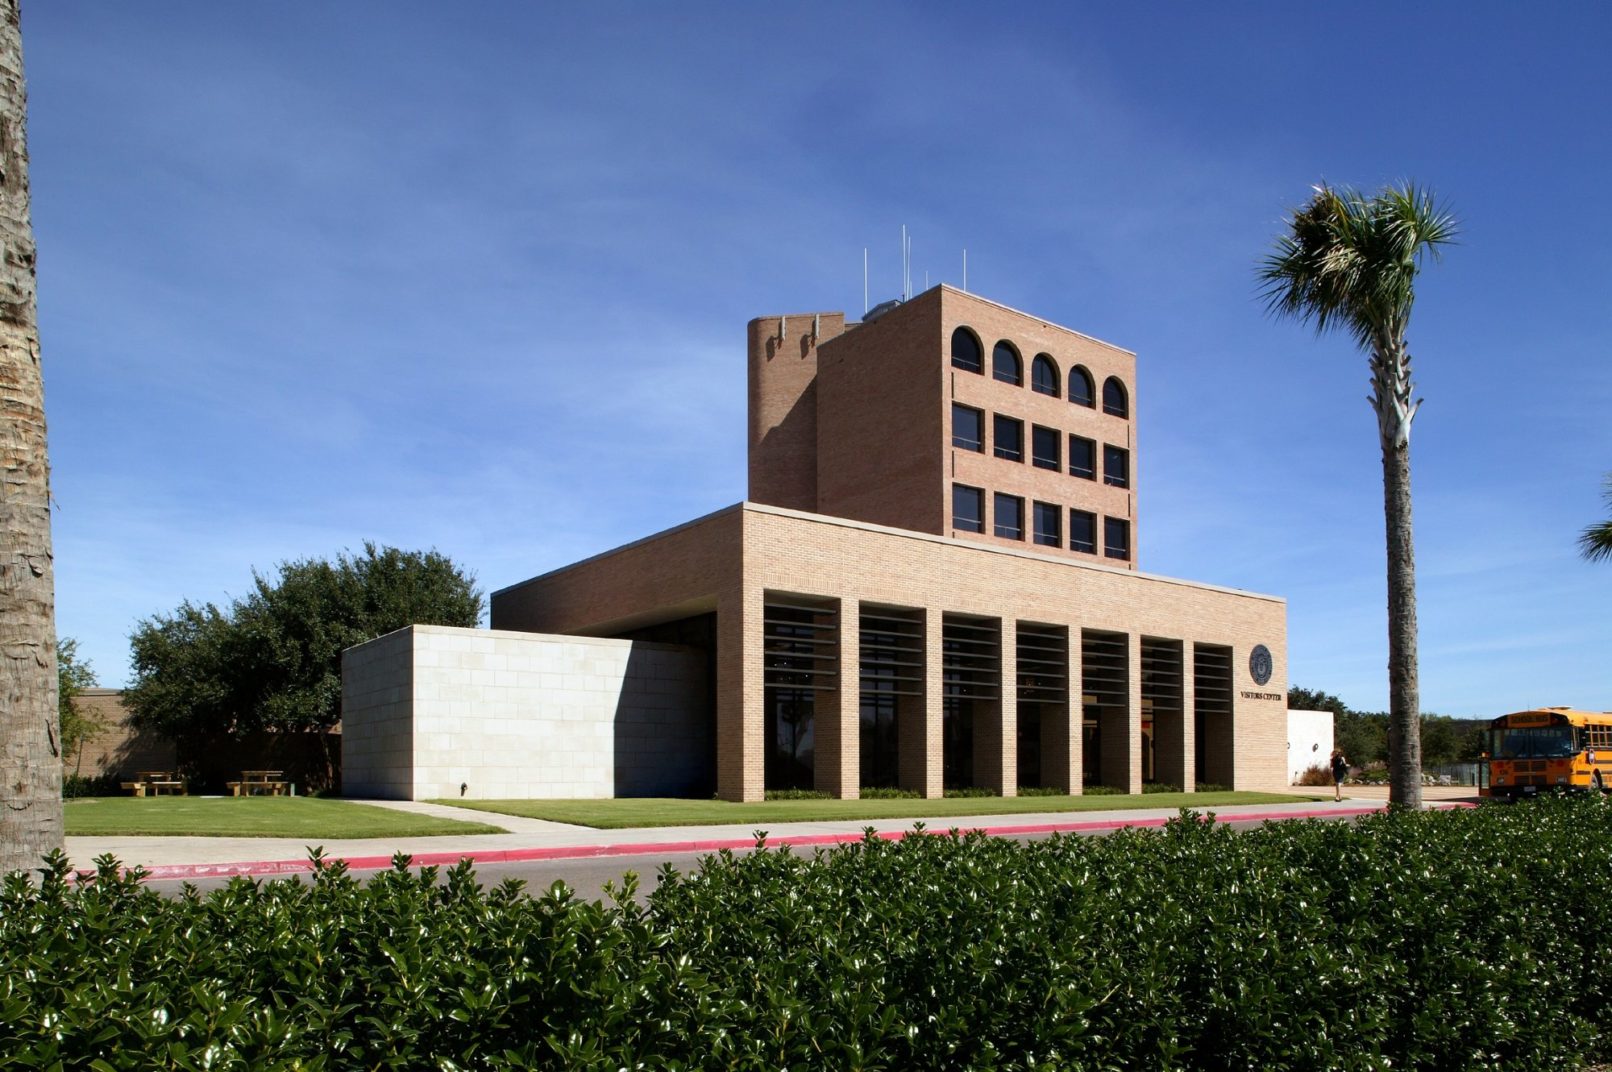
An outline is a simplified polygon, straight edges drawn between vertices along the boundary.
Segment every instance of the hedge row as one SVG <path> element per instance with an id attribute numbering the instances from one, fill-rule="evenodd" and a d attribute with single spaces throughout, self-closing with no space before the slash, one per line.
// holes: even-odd
<path id="1" fill-rule="evenodd" d="M 606 905 L 575 900 L 561 885 L 533 898 L 514 882 L 483 890 L 468 867 L 410 872 L 403 864 L 362 884 L 338 865 L 320 865 L 310 882 L 238 880 L 216 893 L 164 900 L 104 860 L 94 880 L 76 884 L 59 858 L 34 882 L 15 874 L 0 888 L 0 1051 L 16 1068 L 456 1069 L 1367 1069 L 1574 1068 L 1602 1047 L 1608 1004 L 1607 937 L 1612 908 L 1612 809 L 1596 801 L 1543 801 L 1539 805 L 1272 825 L 1243 834 L 1186 814 L 1162 830 L 1021 844 L 972 836 L 872 840 L 803 858 L 786 850 L 709 857 L 693 875 L 667 874 L 641 907 L 630 880 Z"/>

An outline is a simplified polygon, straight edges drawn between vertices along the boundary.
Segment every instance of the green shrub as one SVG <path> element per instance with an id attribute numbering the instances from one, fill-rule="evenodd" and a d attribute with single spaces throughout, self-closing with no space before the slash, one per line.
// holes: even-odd
<path id="1" fill-rule="evenodd" d="M 62 785 L 62 798 L 67 799 L 103 796 L 116 796 L 122 792 L 120 778 L 116 773 L 88 776 L 64 773 Z"/>
<path id="2" fill-rule="evenodd" d="M 823 790 L 801 789 L 772 789 L 765 791 L 764 798 L 769 801 L 790 800 L 823 800 L 834 799 L 834 794 Z"/>
<path id="3" fill-rule="evenodd" d="M 1231 786 L 1215 783 L 1198 783 L 1195 787 L 1195 792 L 1206 793 L 1223 793 L 1232 791 Z"/>
<path id="4" fill-rule="evenodd" d="M 860 799 L 918 799 L 921 795 L 917 790 L 892 787 L 861 787 L 860 792 Z"/>
<path id="5" fill-rule="evenodd" d="M 576 900 L 561 884 L 534 898 L 513 881 L 483 890 L 469 868 L 407 870 L 406 859 L 362 885 L 340 865 L 319 864 L 310 881 L 236 881 L 213 894 L 164 899 L 104 858 L 90 881 L 75 884 L 58 854 L 34 882 L 15 874 L 0 887 L 0 1050 L 14 1068 L 145 1068 L 926 1069 L 1353 1070 L 1577 1067 L 1604 1042 L 1612 860 L 1612 806 L 1581 799 L 1445 813 L 1393 812 L 1352 823 L 1285 822 L 1241 834 L 1186 813 L 1162 829 L 1021 843 L 972 835 L 875 839 L 803 856 L 786 850 L 710 856 L 687 876 L 669 869 L 643 906 L 630 879 L 604 905 Z"/>
<path id="6" fill-rule="evenodd" d="M 1025 797 L 1068 796 L 1067 790 L 1052 787 L 1030 786 L 1020 786 L 1017 795 Z"/>
<path id="7" fill-rule="evenodd" d="M 1144 784 L 1142 791 L 1145 794 L 1162 793 L 1177 793 L 1181 791 L 1179 786 L 1170 785 L 1165 783 L 1149 782 Z"/>
<path id="8" fill-rule="evenodd" d="M 1347 780 L 1350 784 L 1386 785 L 1389 780 L 1389 773 L 1385 765 L 1375 764 L 1363 769 L 1353 770 Z"/>
<path id="9" fill-rule="evenodd" d="M 1126 795 L 1127 791 L 1121 788 L 1107 785 L 1087 783 L 1083 789 L 1084 795 L 1090 796 L 1113 795 Z"/>

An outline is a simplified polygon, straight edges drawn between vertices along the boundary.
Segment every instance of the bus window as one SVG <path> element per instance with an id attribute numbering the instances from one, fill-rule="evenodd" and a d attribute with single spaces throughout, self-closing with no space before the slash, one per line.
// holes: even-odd
<path id="1" fill-rule="evenodd" d="M 1572 726 L 1550 726 L 1548 727 L 1502 728 L 1495 730 L 1494 757 L 1500 759 L 1537 758 L 1561 758 L 1573 756 L 1578 751 Z"/>

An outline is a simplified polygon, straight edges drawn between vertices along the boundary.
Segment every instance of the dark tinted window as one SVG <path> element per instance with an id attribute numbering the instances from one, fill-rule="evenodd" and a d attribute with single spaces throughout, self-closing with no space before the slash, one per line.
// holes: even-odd
<path id="1" fill-rule="evenodd" d="M 1069 514 L 1070 536 L 1070 546 L 1072 550 L 1089 553 L 1095 553 L 1097 549 L 1096 542 L 1096 517 L 1092 512 L 1071 509 Z"/>
<path id="2" fill-rule="evenodd" d="M 995 499 L 994 535 L 1000 537 L 1018 540 L 1023 540 L 1023 498 L 997 493 Z"/>
<path id="3" fill-rule="evenodd" d="M 1117 378 L 1111 377 L 1105 381 L 1103 388 L 1103 409 L 1105 413 L 1122 417 L 1128 417 L 1128 399 L 1125 387 Z"/>
<path id="4" fill-rule="evenodd" d="M 952 337 L 952 365 L 957 368 L 978 373 L 983 371 L 982 358 L 982 348 L 978 339 L 966 328 L 958 327 Z"/>
<path id="5" fill-rule="evenodd" d="M 1052 359 L 1047 354 L 1039 354 L 1032 360 L 1031 385 L 1034 391 L 1055 397 L 1059 395 L 1058 371 Z"/>
<path id="6" fill-rule="evenodd" d="M 984 494 L 981 489 L 960 485 L 953 485 L 953 527 L 958 530 L 972 532 L 983 532 Z"/>
<path id="7" fill-rule="evenodd" d="M 1089 407 L 1094 407 L 1093 382 L 1088 372 L 1082 367 L 1077 365 L 1070 370 L 1068 378 L 1068 396 L 1070 402 Z"/>
<path id="8" fill-rule="evenodd" d="M 1058 430 L 1041 426 L 1032 426 L 1032 458 L 1034 466 L 1057 471 L 1061 468 L 1060 450 L 1062 435 Z"/>
<path id="9" fill-rule="evenodd" d="M 1130 534 L 1129 521 L 1122 519 L 1104 518 L 1104 557 L 1125 560 L 1130 560 Z"/>
<path id="10" fill-rule="evenodd" d="M 1034 502 L 1034 542 L 1039 545 L 1056 546 L 1061 547 L 1061 520 L 1062 508 L 1053 504 Z"/>
<path id="11" fill-rule="evenodd" d="M 1104 467 L 1103 480 L 1105 484 L 1122 488 L 1129 488 L 1128 450 L 1122 448 L 1105 444 L 1103 450 Z"/>
<path id="12" fill-rule="evenodd" d="M 1023 428 L 1022 421 L 1001 415 L 995 415 L 993 425 L 993 446 L 995 456 L 1015 461 L 1022 461 L 1023 451 L 1022 434 Z"/>
<path id="13" fill-rule="evenodd" d="M 993 378 L 1017 386 L 1022 384 L 1022 367 L 1020 357 L 1011 344 L 1004 341 L 996 344 L 993 353 Z"/>
<path id="14" fill-rule="evenodd" d="M 952 441 L 953 446 L 974 451 L 983 451 L 983 412 L 977 409 L 953 403 L 953 418 Z"/>
<path id="15" fill-rule="evenodd" d="M 1069 435 L 1069 470 L 1071 474 L 1089 479 L 1095 479 L 1095 444 L 1093 440 L 1074 435 Z"/>

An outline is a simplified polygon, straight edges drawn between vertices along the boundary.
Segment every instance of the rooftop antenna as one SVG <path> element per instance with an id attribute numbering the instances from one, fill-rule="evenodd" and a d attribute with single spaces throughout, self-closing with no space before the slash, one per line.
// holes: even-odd
<path id="1" fill-rule="evenodd" d="M 906 241 L 906 265 L 904 277 L 904 300 L 910 300 L 912 296 L 911 240 L 911 236 L 909 232 Z"/>
<path id="2" fill-rule="evenodd" d="M 864 246 L 864 315 L 866 314 L 868 307 L 868 248 Z"/>
<path id="3" fill-rule="evenodd" d="M 968 291 L 967 272 L 967 252 L 966 247 L 962 250 L 963 264 L 962 289 L 965 293 Z"/>
<path id="4" fill-rule="evenodd" d="M 909 280 L 908 269 L 908 255 L 909 247 L 906 225 L 901 226 L 901 266 L 902 270 L 901 289 L 901 300 L 906 301 L 908 297 L 907 293 Z"/>

